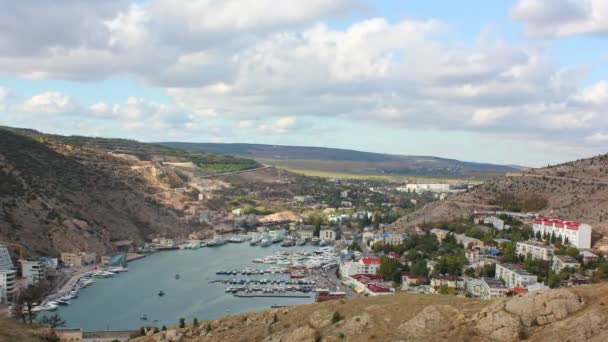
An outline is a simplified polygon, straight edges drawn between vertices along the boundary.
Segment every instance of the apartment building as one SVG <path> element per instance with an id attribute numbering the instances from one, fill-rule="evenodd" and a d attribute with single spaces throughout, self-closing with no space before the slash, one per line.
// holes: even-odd
<path id="1" fill-rule="evenodd" d="M 0 270 L 4 270 L 13 269 L 14 266 L 12 262 L 8 248 L 5 246 L 0 244 Z"/>
<path id="2" fill-rule="evenodd" d="M 563 269 L 567 267 L 574 268 L 576 268 L 580 266 L 580 264 L 578 260 L 568 255 L 557 255 L 553 257 L 552 270 L 557 273 L 558 273 Z"/>
<path id="3" fill-rule="evenodd" d="M 577 248 L 582 248 L 587 249 L 591 247 L 591 242 L 592 228 L 590 225 L 577 222 L 543 218 L 538 218 L 533 221 L 533 230 L 534 234 L 540 233 L 541 237 L 544 239 L 554 236 L 564 244 L 568 244 Z"/>
<path id="4" fill-rule="evenodd" d="M 548 246 L 540 242 L 532 240 L 525 241 L 521 241 L 516 243 L 516 254 L 519 256 L 529 256 L 535 259 L 541 259 L 547 261 L 551 259 L 554 253 L 554 249 L 552 246 Z"/>
<path id="5" fill-rule="evenodd" d="M 61 260 L 64 264 L 68 265 L 72 265 L 76 267 L 80 267 L 91 264 L 95 262 L 97 257 L 95 253 L 89 253 L 81 252 L 79 253 L 61 253 Z"/>
<path id="6" fill-rule="evenodd" d="M 380 267 L 381 262 L 380 258 L 363 258 L 358 261 L 348 261 L 340 263 L 340 272 L 343 277 L 351 277 L 358 274 L 370 274 L 375 275 Z"/>
<path id="7" fill-rule="evenodd" d="M 12 302 L 14 298 L 16 291 L 16 286 L 15 282 L 17 274 L 17 271 L 13 270 L 0 270 L 0 288 L 2 288 L 2 297 L 0 298 L 0 302 Z"/>
<path id="8" fill-rule="evenodd" d="M 42 262 L 38 261 L 29 261 L 23 260 L 21 262 L 22 276 L 26 281 L 26 285 L 33 285 L 38 283 L 41 281 L 46 279 L 46 264 Z"/>
<path id="9" fill-rule="evenodd" d="M 536 275 L 531 274 L 526 271 L 520 266 L 512 264 L 501 264 L 497 263 L 496 268 L 495 279 L 503 280 L 505 284 L 508 288 L 512 288 L 517 285 L 526 286 L 534 284 L 538 282 Z"/>

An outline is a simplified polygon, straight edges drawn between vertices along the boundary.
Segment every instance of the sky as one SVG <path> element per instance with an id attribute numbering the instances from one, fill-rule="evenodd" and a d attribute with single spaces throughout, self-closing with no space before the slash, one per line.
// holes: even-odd
<path id="1" fill-rule="evenodd" d="M 441 0 L 121 0 L 105 1 L 65 0 L 0 0 L 0 125 L 34 128 L 47 133 L 129 138 L 146 141 L 232 142 L 331 147 L 397 154 L 438 156 L 470 161 L 539 166 L 608 153 L 608 0 Z"/>

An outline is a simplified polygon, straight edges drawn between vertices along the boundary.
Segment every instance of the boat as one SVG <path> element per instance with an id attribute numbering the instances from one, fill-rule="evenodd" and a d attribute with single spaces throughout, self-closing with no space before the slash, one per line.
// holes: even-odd
<path id="1" fill-rule="evenodd" d="M 176 280 L 178 280 L 182 277 L 178 274 L 176 274 L 175 277 Z"/>
<path id="2" fill-rule="evenodd" d="M 159 291 L 158 296 L 161 297 L 165 295 L 166 294 L 162 291 Z"/>
<path id="3" fill-rule="evenodd" d="M 96 271 L 98 272 L 94 272 L 91 276 L 93 277 L 102 278 L 106 278 L 111 277 L 115 275 L 115 273 L 107 271 Z"/>
<path id="4" fill-rule="evenodd" d="M 300 239 L 296 240 L 295 244 L 298 246 L 302 246 L 306 244 L 306 240 L 304 239 Z"/>
<path id="5" fill-rule="evenodd" d="M 324 240 L 320 240 L 319 245 L 320 247 L 324 247 L 328 245 L 328 243 Z"/>
<path id="6" fill-rule="evenodd" d="M 120 273 L 129 271 L 128 270 L 128 268 L 121 266 L 116 266 L 112 267 L 109 267 L 107 270 L 107 271 L 115 273 Z"/>
<path id="7" fill-rule="evenodd" d="M 265 238 L 260 241 L 259 245 L 263 247 L 267 247 L 273 244 L 273 241 L 271 239 Z"/>
<path id="8" fill-rule="evenodd" d="M 230 238 L 229 237 L 228 242 L 233 243 L 241 243 L 245 242 L 245 239 L 243 237 L 239 236 L 234 236 Z"/>
<path id="9" fill-rule="evenodd" d="M 140 315 L 140 320 L 147 321 L 148 319 L 147 315 L 145 314 L 141 316 Z"/>
<path id="10" fill-rule="evenodd" d="M 283 241 L 285 239 L 281 236 L 276 236 L 271 239 L 272 243 L 278 243 Z"/>
<path id="11" fill-rule="evenodd" d="M 291 247 L 295 246 L 295 242 L 292 240 L 288 240 L 284 241 L 281 245 L 281 247 Z"/>
<path id="12" fill-rule="evenodd" d="M 221 246 L 227 243 L 229 241 L 216 236 L 213 240 L 207 242 L 206 245 L 208 247 L 214 247 Z"/>

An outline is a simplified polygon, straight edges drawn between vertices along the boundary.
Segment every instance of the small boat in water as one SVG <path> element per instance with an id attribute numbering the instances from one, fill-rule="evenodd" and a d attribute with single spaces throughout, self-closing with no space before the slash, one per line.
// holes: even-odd
<path id="1" fill-rule="evenodd" d="M 159 291 L 158 296 L 161 297 L 165 295 L 164 291 Z"/>
<path id="2" fill-rule="evenodd" d="M 147 315 L 145 314 L 141 316 L 140 315 L 140 320 L 147 321 L 148 319 Z"/>
<path id="3" fill-rule="evenodd" d="M 304 239 L 300 239 L 296 240 L 295 244 L 298 246 L 302 246 L 306 244 L 306 240 Z"/>
<path id="4" fill-rule="evenodd" d="M 265 238 L 260 241 L 259 245 L 263 247 L 267 247 L 271 245 L 272 245 L 273 241 L 271 239 Z"/>
<path id="5" fill-rule="evenodd" d="M 176 274 L 175 277 L 176 280 L 178 280 L 182 277 L 178 274 Z"/>

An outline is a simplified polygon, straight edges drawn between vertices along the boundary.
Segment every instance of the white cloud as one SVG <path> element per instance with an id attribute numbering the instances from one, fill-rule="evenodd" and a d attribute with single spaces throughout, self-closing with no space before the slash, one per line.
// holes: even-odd
<path id="1" fill-rule="evenodd" d="M 262 124 L 258 126 L 258 129 L 265 132 L 281 133 L 285 133 L 296 128 L 297 128 L 297 118 L 294 116 L 289 116 L 287 117 L 282 117 L 269 124 Z"/>
<path id="2" fill-rule="evenodd" d="M 253 120 L 242 120 L 238 122 L 238 127 L 242 129 L 246 129 L 254 127 L 255 123 L 255 121 Z"/>
<path id="3" fill-rule="evenodd" d="M 5 99 L 8 98 L 10 92 L 8 88 L 2 87 L 0 87 L 0 111 L 4 111 L 6 109 L 6 105 L 4 103 Z"/>
<path id="4" fill-rule="evenodd" d="M 600 81 L 593 85 L 582 90 L 580 98 L 583 101 L 596 105 L 608 105 L 608 81 Z"/>
<path id="5" fill-rule="evenodd" d="M 520 0 L 510 11 L 511 18 L 522 23 L 527 33 L 533 36 L 548 37 L 563 37 L 582 34 L 608 34 L 608 2 L 604 0 Z"/>
<path id="6" fill-rule="evenodd" d="M 18 111 L 21 112 L 31 114 L 41 114 L 46 113 L 50 114 L 67 113 L 75 109 L 75 105 L 70 97 L 59 92 L 53 91 L 41 93 L 32 96 L 18 107 Z"/>
<path id="7" fill-rule="evenodd" d="M 110 108 L 109 105 L 103 102 L 98 102 L 89 106 L 89 110 L 93 113 L 97 115 L 104 115 L 108 113 Z"/>
<path id="8" fill-rule="evenodd" d="M 593 143 L 608 143 L 608 134 L 596 133 L 592 135 L 587 137 L 586 140 Z"/>

